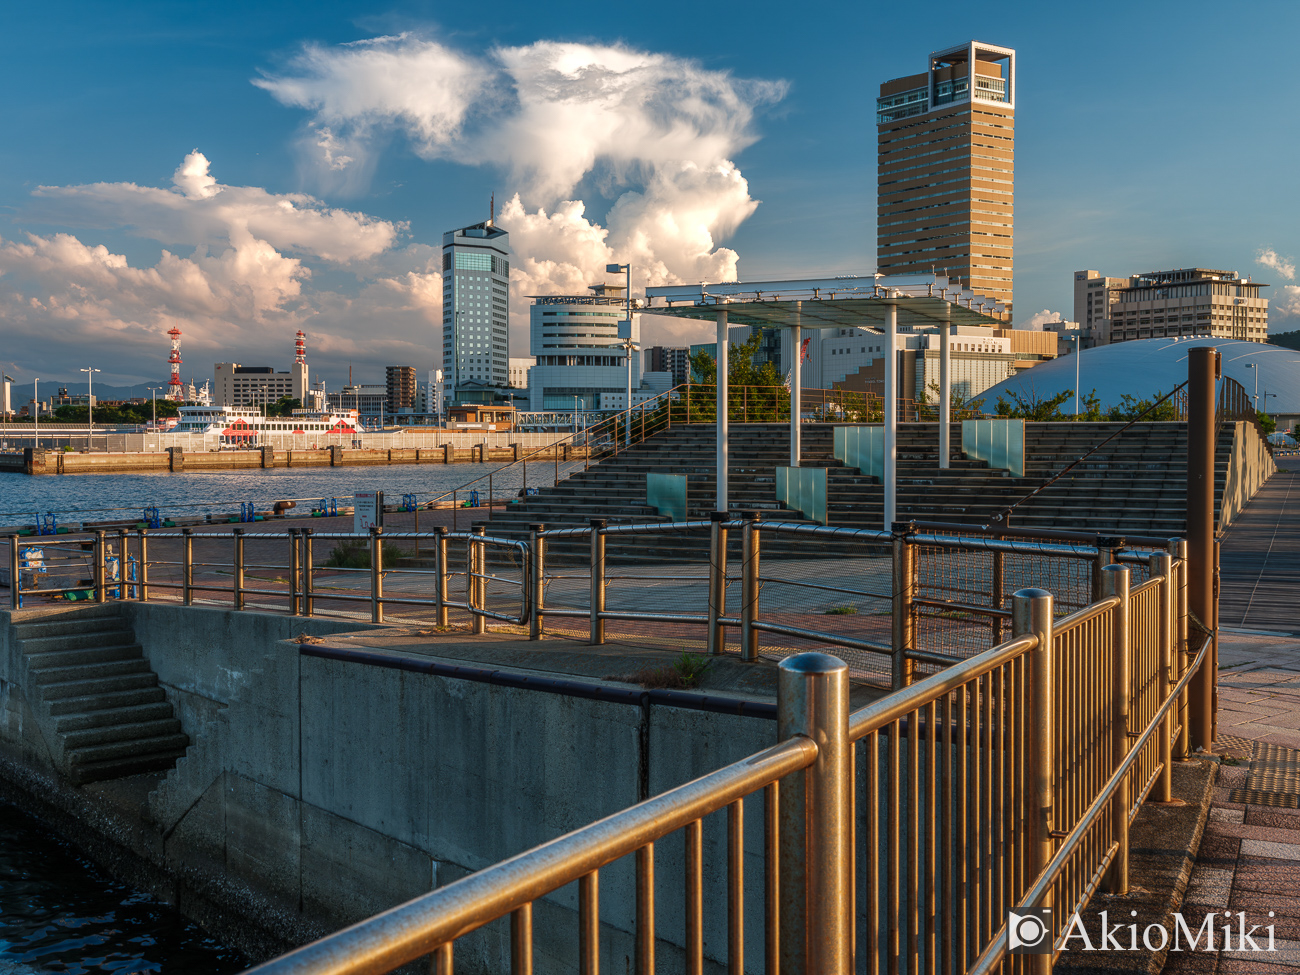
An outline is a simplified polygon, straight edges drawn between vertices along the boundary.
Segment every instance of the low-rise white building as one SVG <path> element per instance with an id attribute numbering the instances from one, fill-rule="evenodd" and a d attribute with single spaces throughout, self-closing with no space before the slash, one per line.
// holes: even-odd
<path id="1" fill-rule="evenodd" d="M 558 410 L 608 410 L 606 396 L 617 396 L 625 401 L 629 367 L 627 350 L 619 344 L 626 336 L 639 343 L 639 324 L 634 315 L 630 327 L 626 320 L 623 287 L 595 285 L 590 294 L 535 296 L 530 313 L 530 349 L 535 361 L 527 380 L 530 409 L 535 412 Z M 641 355 L 634 350 L 631 356 L 631 385 L 635 395 L 641 384 Z"/>

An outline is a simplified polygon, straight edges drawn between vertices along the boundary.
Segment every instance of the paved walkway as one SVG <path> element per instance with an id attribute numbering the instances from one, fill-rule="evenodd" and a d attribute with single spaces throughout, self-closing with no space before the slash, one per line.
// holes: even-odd
<path id="1" fill-rule="evenodd" d="M 1248 953 L 1225 951 L 1170 954 L 1165 973 L 1250 973 L 1254 975 L 1300 971 L 1300 638 L 1224 631 L 1220 640 L 1219 740 L 1216 750 L 1225 757 L 1209 818 L 1182 911 L 1194 932 L 1208 912 L 1246 912 L 1250 925 L 1262 924 L 1256 940 L 1267 946 L 1265 925 L 1275 924 L 1275 952 Z"/>
<path id="2" fill-rule="evenodd" d="M 1287 458 L 1279 462 L 1279 470 L 1261 489 L 1246 507 L 1223 539 L 1220 562 L 1220 626 L 1293 632 L 1300 631 L 1300 609 L 1295 596 L 1300 587 L 1300 458 Z"/>

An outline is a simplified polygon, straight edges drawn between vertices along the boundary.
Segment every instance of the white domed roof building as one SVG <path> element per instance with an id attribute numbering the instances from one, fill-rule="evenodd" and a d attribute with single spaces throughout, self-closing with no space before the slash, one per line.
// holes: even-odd
<path id="1" fill-rule="evenodd" d="M 1278 430 L 1291 430 L 1300 419 L 1300 351 L 1261 343 L 1202 337 L 1198 338 L 1134 340 L 1083 350 L 1078 360 L 1079 391 L 1086 396 L 1095 390 L 1103 410 L 1119 404 L 1124 393 L 1143 400 L 1168 392 L 1187 379 L 1187 354 L 1191 347 L 1216 346 L 1222 357 L 1222 374 L 1237 381 L 1252 398 L 1258 390 L 1258 409 L 1278 419 Z M 981 393 L 984 412 L 993 413 L 999 395 L 1006 397 L 1009 392 L 1044 400 L 1076 387 L 1076 357 L 1072 353 L 1023 371 Z M 1074 412 L 1073 398 L 1061 406 L 1064 413 Z"/>

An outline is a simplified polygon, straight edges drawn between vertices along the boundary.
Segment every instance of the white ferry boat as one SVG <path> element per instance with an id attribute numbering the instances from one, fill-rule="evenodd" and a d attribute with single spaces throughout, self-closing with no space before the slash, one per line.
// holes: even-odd
<path id="1" fill-rule="evenodd" d="M 179 409 L 179 420 L 170 432 L 220 435 L 222 444 L 243 445 L 255 444 L 262 434 L 300 435 L 305 438 L 325 434 L 356 434 L 359 427 L 357 411 L 321 412 L 306 410 L 295 410 L 288 417 L 266 416 L 256 409 L 235 407 L 186 406 Z M 304 440 L 303 447 L 308 446 L 310 441 Z"/>

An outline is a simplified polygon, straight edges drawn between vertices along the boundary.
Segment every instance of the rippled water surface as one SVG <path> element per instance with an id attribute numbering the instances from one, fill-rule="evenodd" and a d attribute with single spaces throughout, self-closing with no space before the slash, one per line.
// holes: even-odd
<path id="1" fill-rule="evenodd" d="M 220 975 L 242 971 L 248 962 L 237 952 L 217 944 L 197 926 L 155 899 L 116 882 L 36 821 L 12 805 L 0 804 L 0 975 L 30 975 L 53 972 L 81 975 L 152 973 L 185 973 L 189 975 Z"/>
<path id="2" fill-rule="evenodd" d="M 240 503 L 252 501 L 261 511 L 278 499 L 350 498 L 356 492 L 383 490 L 389 502 L 400 503 L 402 493 L 417 493 L 424 501 L 483 476 L 474 487 L 486 496 L 488 485 L 485 475 L 505 465 L 464 463 L 449 465 L 398 465 L 374 467 L 279 469 L 199 473 L 105 474 L 34 476 L 0 472 L 0 525 L 31 523 L 39 512 L 55 511 L 61 520 L 141 518 L 144 505 L 157 505 L 165 515 L 237 511 Z M 523 464 L 513 466 L 493 478 L 493 494 L 513 494 L 523 486 Z M 529 487 L 553 484 L 555 466 L 549 462 L 527 463 Z M 569 465 L 560 465 L 562 475 Z"/>

